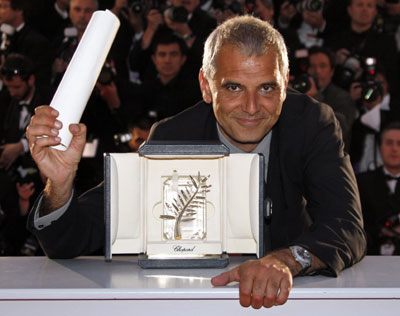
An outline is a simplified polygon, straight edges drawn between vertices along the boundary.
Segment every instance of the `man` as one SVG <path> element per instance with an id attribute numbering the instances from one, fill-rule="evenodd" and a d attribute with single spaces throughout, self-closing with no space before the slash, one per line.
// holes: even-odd
<path id="1" fill-rule="evenodd" d="M 154 125 L 149 138 L 153 140 L 220 140 L 234 152 L 254 152 L 263 153 L 267 159 L 267 194 L 274 202 L 274 214 L 271 221 L 272 247 L 274 251 L 257 260 L 248 261 L 236 268 L 212 279 L 212 284 L 218 286 L 225 285 L 233 281 L 239 281 L 240 302 L 243 306 L 268 307 L 285 303 L 292 285 L 293 276 L 318 271 L 335 277 L 342 269 L 355 263 L 361 259 L 365 250 L 365 240 L 356 184 L 348 157 L 343 151 L 340 128 L 331 109 L 291 90 L 286 92 L 288 80 L 288 61 L 286 48 L 282 36 L 267 23 L 253 17 L 247 16 L 231 19 L 220 25 L 207 39 L 202 69 L 199 75 L 200 85 L 204 101 L 172 118 Z M 61 123 L 57 119 L 58 112 L 46 106 L 37 110 L 27 131 L 34 158 L 49 180 L 38 209 L 31 214 L 30 222 L 48 255 L 60 257 L 74 256 L 99 248 L 103 242 L 102 188 L 97 188 L 79 202 L 73 195 L 72 183 L 85 139 L 85 125 L 70 125 L 70 130 L 74 135 L 69 149 L 62 153 L 49 147 L 59 143 L 58 133 Z M 79 236 L 79 242 L 73 242 L 73 236 Z M 63 214 L 63 208 L 67 207 L 70 200 L 69 209 Z M 34 217 L 43 216 L 33 223 Z M 45 222 L 45 217 L 54 223 Z"/>
<path id="2" fill-rule="evenodd" d="M 335 66 L 335 55 L 328 48 L 315 46 L 310 48 L 308 57 L 309 65 L 308 72 L 311 76 L 310 81 L 312 82 L 310 90 L 306 92 L 306 94 L 317 99 L 318 101 L 323 102 L 332 107 L 340 122 L 343 133 L 343 137 L 345 141 L 346 149 L 349 150 L 351 137 L 351 130 L 356 114 L 356 108 L 348 92 L 331 82 L 334 74 Z"/>
<path id="3" fill-rule="evenodd" d="M 207 37 L 216 26 L 216 20 L 200 8 L 200 0 L 185 0 L 181 1 L 172 1 L 173 7 L 166 10 L 163 15 L 158 8 L 154 8 L 149 11 L 146 16 L 147 24 L 139 43 L 135 44 L 130 57 L 130 64 L 133 70 L 139 72 L 141 81 L 155 76 L 155 72 L 150 62 L 151 48 L 154 40 L 160 32 L 163 32 L 166 28 L 171 30 L 180 36 L 185 42 L 188 49 L 187 57 L 187 61 L 185 65 L 185 71 L 192 73 L 196 73 L 200 70 L 204 43 Z M 172 12 L 180 12 L 176 15 Z"/>
<path id="4" fill-rule="evenodd" d="M 27 57 L 17 54 L 10 54 L 6 59 L 1 70 L 1 78 L 7 89 L 11 99 L 10 104 L 2 104 L 0 108 L 0 148 L 2 152 L 0 155 L 0 169 L 9 169 L 21 154 L 28 153 L 29 150 L 27 141 L 25 137 L 25 131 L 35 107 L 41 104 L 47 103 L 49 100 L 40 93 L 36 87 L 34 69 L 32 62 Z"/>
<path id="5" fill-rule="evenodd" d="M 40 15 L 36 16 L 33 22 L 37 29 L 51 42 L 62 36 L 65 27 L 66 27 L 70 24 L 69 13 L 68 14 L 70 0 L 55 0 L 48 2 L 43 9 Z"/>
<path id="6" fill-rule="evenodd" d="M 45 87 L 47 87 L 50 81 L 51 72 L 52 54 L 49 43 L 46 38 L 27 25 L 25 23 L 25 13 L 29 4 L 28 0 L 0 0 L 0 24 L 3 23 L 11 25 L 16 30 L 10 41 L 9 51 L 12 53 L 17 53 L 22 54 L 30 58 L 34 62 L 36 77 L 36 84 Z"/>
<path id="7" fill-rule="evenodd" d="M 21 255 L 20 250 L 29 234 L 25 227 L 30 203 L 29 199 L 36 188 L 36 192 L 43 189 L 43 184 L 30 180 L 33 173 L 39 174 L 29 154 L 28 142 L 25 137 L 25 130 L 35 107 L 41 104 L 47 103 L 49 99 L 44 97 L 36 88 L 32 62 L 25 56 L 17 54 L 10 54 L 5 60 L 0 73 L 2 79 L 11 98 L 12 101 L 0 103 L 0 207 L 4 210 L 6 215 L 4 225 L 0 225 L 0 254 L 5 255 Z"/>
<path id="8" fill-rule="evenodd" d="M 336 52 L 338 65 L 342 65 L 349 57 L 356 56 L 360 59 L 371 57 L 376 58 L 378 63 L 382 64 L 386 73 L 389 74 L 387 78 L 390 86 L 395 87 L 398 83 L 398 72 L 397 53 L 395 41 L 392 35 L 378 32 L 374 30 L 373 23 L 377 15 L 377 0 L 351 0 L 347 8 L 347 12 L 351 20 L 349 29 L 336 33 L 332 33 L 324 44 Z"/>
<path id="9" fill-rule="evenodd" d="M 53 81 L 57 86 L 61 78 L 61 74 L 63 74 L 67 67 L 70 60 L 71 59 L 76 48 L 85 31 L 88 24 L 93 14 L 98 9 L 98 4 L 97 0 L 71 0 L 70 4 L 69 13 L 70 20 L 75 30 L 76 34 L 69 34 L 72 30 L 69 32 L 64 31 L 65 36 L 61 43 L 57 41 L 55 49 L 58 50 L 62 48 L 58 53 L 53 65 Z"/>
<path id="10" fill-rule="evenodd" d="M 174 115 L 201 100 L 201 94 L 198 82 L 192 75 L 183 72 L 181 68 L 185 65 L 187 48 L 183 40 L 170 32 L 166 32 L 159 36 L 155 41 L 153 51 L 152 60 L 157 70 L 158 74 L 156 78 L 144 81 L 138 88 L 138 94 L 134 101 L 139 105 L 144 107 L 145 112 L 155 110 L 159 119 Z"/>
<path id="11" fill-rule="evenodd" d="M 400 255 L 400 225 L 399 221 L 400 199 L 400 185 L 399 181 L 400 173 L 400 122 L 392 122 L 382 131 L 380 149 L 383 165 L 375 170 L 359 174 L 357 177 L 359 188 L 368 241 L 368 255 Z"/>
<path id="12" fill-rule="evenodd" d="M 352 85 L 352 95 L 360 105 L 359 115 L 354 122 L 352 129 L 352 136 L 350 156 L 356 173 L 359 173 L 374 169 L 382 165 L 382 159 L 380 155 L 379 144 L 380 133 L 389 122 L 399 120 L 398 110 L 400 102 L 397 96 L 391 93 L 386 76 L 382 68 L 377 67 L 374 79 L 375 87 L 372 94 L 367 93 L 368 91 L 362 88 L 360 82 L 354 82 Z M 370 95 L 372 96 L 368 99 L 365 99 Z"/>

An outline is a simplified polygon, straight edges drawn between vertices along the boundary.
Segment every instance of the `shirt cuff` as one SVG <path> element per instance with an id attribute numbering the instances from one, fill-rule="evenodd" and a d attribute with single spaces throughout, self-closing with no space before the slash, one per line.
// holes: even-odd
<path id="1" fill-rule="evenodd" d="M 43 195 L 40 198 L 37 204 L 34 215 L 34 226 L 37 230 L 41 230 L 50 225 L 55 221 L 57 220 L 63 215 L 70 205 L 72 200 L 73 194 L 73 190 L 71 196 L 69 199 L 63 206 L 47 215 L 40 217 L 39 214 L 39 210 L 41 206 Z"/>

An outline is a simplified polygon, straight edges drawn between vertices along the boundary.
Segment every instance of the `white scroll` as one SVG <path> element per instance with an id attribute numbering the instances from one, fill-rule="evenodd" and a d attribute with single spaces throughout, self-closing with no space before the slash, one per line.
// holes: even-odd
<path id="1" fill-rule="evenodd" d="M 104 11 L 96 11 L 93 15 L 74 54 L 51 102 L 50 106 L 58 110 L 59 114 L 58 120 L 62 122 L 63 126 L 59 134 L 61 140 L 61 144 L 53 147 L 64 152 L 68 147 L 72 139 L 72 135 L 69 130 L 69 125 L 73 123 L 79 123 L 80 119 L 97 80 L 114 39 L 120 24 L 118 19 L 110 10 Z"/>

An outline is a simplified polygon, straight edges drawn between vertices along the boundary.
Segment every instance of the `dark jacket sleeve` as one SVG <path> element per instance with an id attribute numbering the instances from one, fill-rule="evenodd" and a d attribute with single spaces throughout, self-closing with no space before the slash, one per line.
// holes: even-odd
<path id="1" fill-rule="evenodd" d="M 311 219 L 311 224 L 308 231 L 302 233 L 294 240 L 293 244 L 301 245 L 308 249 L 328 266 L 328 269 L 321 272 L 328 275 L 337 276 L 341 270 L 354 264 L 361 260 L 366 252 L 366 238 L 364 230 L 359 196 L 356 179 L 348 156 L 344 151 L 339 122 L 335 119 L 332 109 L 323 104 L 319 106 L 309 106 L 309 114 L 303 124 L 307 122 L 303 136 L 300 162 L 303 182 L 301 184 L 306 204 L 306 209 Z"/>
<path id="2" fill-rule="evenodd" d="M 74 193 L 70 206 L 61 217 L 50 225 L 40 230 L 36 229 L 33 224 L 34 218 L 34 214 L 37 209 L 37 202 L 33 207 L 28 219 L 28 229 L 35 234 L 47 256 L 51 258 L 71 258 L 84 255 L 96 254 L 103 249 L 105 237 L 104 214 L 103 183 L 90 190 L 78 198 Z"/>

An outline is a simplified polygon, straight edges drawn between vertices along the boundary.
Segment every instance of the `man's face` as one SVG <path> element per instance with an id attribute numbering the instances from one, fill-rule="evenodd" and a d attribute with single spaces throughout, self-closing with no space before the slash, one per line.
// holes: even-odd
<path id="1" fill-rule="evenodd" d="M 172 43 L 170 44 L 159 44 L 156 49 L 156 51 L 152 58 L 157 70 L 162 78 L 166 78 L 166 79 L 170 80 L 176 77 L 185 61 L 186 61 L 186 57 L 181 53 L 180 48 L 178 43 Z"/>
<path id="2" fill-rule="evenodd" d="M 358 25 L 362 26 L 371 24 L 375 18 L 377 13 L 376 4 L 376 0 L 352 0 L 350 4 L 347 9 L 352 22 Z"/>
<path id="3" fill-rule="evenodd" d="M 309 74 L 316 78 L 319 88 L 325 88 L 331 83 L 332 77 L 334 73 L 334 69 L 331 66 L 329 59 L 327 55 L 322 53 L 316 53 L 309 56 L 309 68 L 308 70 Z"/>
<path id="4" fill-rule="evenodd" d="M 182 6 L 186 8 L 187 9 L 189 13 L 191 13 L 199 6 L 200 0 L 182 0 L 181 2 Z"/>
<path id="5" fill-rule="evenodd" d="M 380 149 L 381 154 L 384 165 L 389 171 L 395 169 L 400 170 L 400 130 L 392 129 L 394 130 L 389 130 L 383 135 L 382 139 L 382 143 Z"/>
<path id="6" fill-rule="evenodd" d="M 69 13 L 70 19 L 73 25 L 77 28 L 79 32 L 84 32 L 89 22 L 92 15 L 97 8 L 96 7 L 95 3 L 91 0 L 71 0 Z"/>
<path id="7" fill-rule="evenodd" d="M 261 57 L 254 56 L 248 57 L 232 46 L 228 45 L 222 47 L 216 59 L 217 71 L 213 79 L 207 80 L 201 70 L 199 77 L 204 101 L 213 104 L 214 113 L 224 136 L 233 144 L 247 152 L 253 150 L 274 125 L 280 116 L 282 105 L 286 97 L 286 89 L 288 81 L 288 76 L 280 72 L 276 53 L 272 51 Z"/>
<path id="8" fill-rule="evenodd" d="M 255 15 L 259 16 L 262 20 L 269 22 L 272 24 L 273 24 L 274 9 L 272 5 L 268 7 L 265 6 L 261 0 L 256 0 L 255 3 L 254 11 Z"/>
<path id="9" fill-rule="evenodd" d="M 133 152 L 137 152 L 138 151 L 141 144 L 145 141 L 146 141 L 149 135 L 150 131 L 149 129 L 142 129 L 138 127 L 134 127 L 131 133 L 132 133 L 132 139 L 128 142 L 129 146 Z"/>
<path id="10" fill-rule="evenodd" d="M 11 7 L 10 1 L 6 0 L 0 0 L 0 26 L 2 23 L 6 23 L 12 25 L 15 18 L 16 11 L 14 11 Z"/>
<path id="11" fill-rule="evenodd" d="M 8 80 L 5 78 L 2 79 L 9 92 L 9 93 L 13 100 L 21 101 L 25 100 L 29 95 L 32 90 L 33 84 L 32 79 L 33 81 L 33 79 L 32 75 L 28 80 L 29 81 L 25 81 L 19 76 L 15 76 Z"/>

